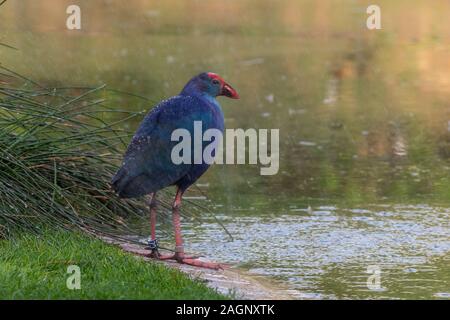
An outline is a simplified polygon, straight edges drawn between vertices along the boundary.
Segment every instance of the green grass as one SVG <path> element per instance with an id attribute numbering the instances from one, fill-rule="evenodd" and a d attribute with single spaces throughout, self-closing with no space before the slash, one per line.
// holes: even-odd
<path id="1" fill-rule="evenodd" d="M 21 235 L 13 239 L 0 241 L 0 299 L 225 299 L 226 297 L 207 287 L 197 279 L 192 279 L 180 272 L 157 263 L 145 261 L 123 251 L 116 247 L 77 232 L 63 231 L 45 231 L 39 235 L 31 234 Z M 69 265 L 76 265 L 80 267 L 81 277 L 81 290 L 69 290 L 66 285 L 67 278 L 73 275 L 66 272 Z"/>

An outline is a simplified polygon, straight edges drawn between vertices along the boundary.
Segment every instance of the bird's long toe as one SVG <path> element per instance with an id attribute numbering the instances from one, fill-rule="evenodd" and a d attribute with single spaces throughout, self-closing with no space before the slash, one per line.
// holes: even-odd
<path id="1" fill-rule="evenodd" d="M 182 258 L 181 258 L 175 254 L 160 254 L 158 251 L 158 254 L 150 257 L 161 260 L 175 260 L 182 263 L 183 259 L 198 259 L 199 257 L 200 256 L 188 255 L 187 255 Z"/>
<path id="2" fill-rule="evenodd" d="M 178 262 L 178 263 L 190 265 L 192 266 L 204 268 L 218 270 L 223 270 L 225 266 L 224 265 L 212 262 L 208 262 L 199 260 L 197 256 L 186 255 L 182 257 L 176 254 L 160 254 L 158 251 L 158 254 L 151 257 L 160 260 L 174 260 Z"/>
<path id="3" fill-rule="evenodd" d="M 160 254 L 158 257 L 159 260 L 176 260 L 176 258 L 175 254 L 163 254 L 165 255 Z"/>
<path id="4" fill-rule="evenodd" d="M 211 262 L 208 262 L 202 261 L 198 259 L 183 258 L 181 261 L 181 263 L 182 263 L 193 266 L 198 267 L 210 269 L 219 270 L 223 270 L 224 268 L 224 266 L 220 264 Z"/>

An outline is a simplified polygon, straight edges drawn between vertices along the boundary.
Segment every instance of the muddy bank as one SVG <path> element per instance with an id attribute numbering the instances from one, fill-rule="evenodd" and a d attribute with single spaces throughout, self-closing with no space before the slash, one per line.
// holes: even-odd
<path id="1" fill-rule="evenodd" d="M 108 242 L 118 245 L 124 250 L 134 254 L 145 260 L 154 261 L 158 263 L 162 263 L 172 268 L 176 268 L 194 278 L 204 282 L 208 286 L 215 289 L 219 292 L 225 294 L 230 294 L 237 299 L 256 300 L 254 299 L 265 300 L 290 300 L 294 298 L 288 291 L 279 284 L 269 279 L 251 276 L 244 271 L 230 266 L 226 267 L 225 270 L 213 270 L 194 267 L 177 263 L 173 261 L 159 261 L 146 257 L 151 252 L 137 245 L 128 243 L 122 243 L 108 239 L 103 239 Z M 201 258 L 202 260 L 207 261 L 206 259 Z"/>

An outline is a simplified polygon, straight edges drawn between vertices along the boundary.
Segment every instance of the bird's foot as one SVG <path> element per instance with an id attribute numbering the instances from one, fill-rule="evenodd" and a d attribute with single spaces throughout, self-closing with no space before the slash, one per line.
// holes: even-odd
<path id="1" fill-rule="evenodd" d="M 211 262 L 207 262 L 199 260 L 197 256 L 193 256 L 176 253 L 175 254 L 165 255 L 159 255 L 158 259 L 161 260 L 174 260 L 181 264 L 185 264 L 193 266 L 198 267 L 217 270 L 223 270 L 224 266 L 220 264 Z"/>
<path id="2" fill-rule="evenodd" d="M 209 269 L 220 270 L 224 270 L 224 265 L 218 264 L 220 263 L 208 262 L 202 261 L 198 259 L 184 258 L 180 260 L 182 261 L 181 262 L 177 260 L 178 262 L 197 267 L 205 268 Z"/>
<path id="3" fill-rule="evenodd" d="M 144 249 L 151 250 L 151 253 L 147 255 L 149 257 L 161 260 L 180 260 L 180 254 L 161 254 L 159 251 L 158 240 L 156 239 L 151 239 L 153 240 L 148 240 L 148 246 Z M 184 259 L 197 259 L 200 257 L 196 256 L 187 256 L 183 254 L 182 253 Z"/>
<path id="4" fill-rule="evenodd" d="M 186 255 L 182 252 L 177 252 L 173 254 L 162 254 L 159 252 L 158 241 L 155 239 L 148 241 L 148 246 L 145 248 L 151 250 L 151 253 L 147 256 L 159 260 L 174 260 L 181 264 L 185 264 L 193 266 L 217 270 L 223 270 L 225 266 L 217 263 L 201 261 L 198 256 Z"/>
<path id="5" fill-rule="evenodd" d="M 199 257 L 200 256 L 196 256 L 190 255 L 184 256 L 184 258 L 180 258 L 177 254 L 173 254 L 163 255 L 160 254 L 158 258 L 158 259 L 163 260 L 175 260 L 179 262 L 184 259 L 198 259 Z"/>
<path id="6" fill-rule="evenodd" d="M 223 266 L 217 263 L 202 261 L 195 257 L 185 255 L 184 252 L 176 252 L 174 255 L 175 260 L 179 263 L 184 264 L 190 265 L 192 266 L 204 268 L 217 270 L 222 269 L 223 271 Z"/>
<path id="7" fill-rule="evenodd" d="M 151 250 L 151 253 L 147 255 L 149 256 L 147 257 L 158 259 L 160 259 L 161 255 L 159 252 L 158 240 L 156 239 L 150 239 L 152 240 L 148 240 L 148 246 L 144 249 Z"/>

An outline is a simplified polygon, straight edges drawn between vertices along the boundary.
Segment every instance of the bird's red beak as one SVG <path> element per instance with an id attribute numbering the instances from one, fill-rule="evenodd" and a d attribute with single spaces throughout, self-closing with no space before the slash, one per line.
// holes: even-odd
<path id="1" fill-rule="evenodd" d="M 239 95 L 235 89 L 230 85 L 228 83 L 224 82 L 222 87 L 220 95 L 221 95 L 234 99 L 239 99 Z"/>
<path id="2" fill-rule="evenodd" d="M 221 90 L 219 94 L 219 95 L 228 97 L 234 99 L 239 99 L 239 96 L 235 89 L 230 85 L 223 80 L 220 76 L 214 73 L 210 72 L 207 72 L 208 76 L 212 79 L 216 79 L 220 81 L 221 85 Z"/>

